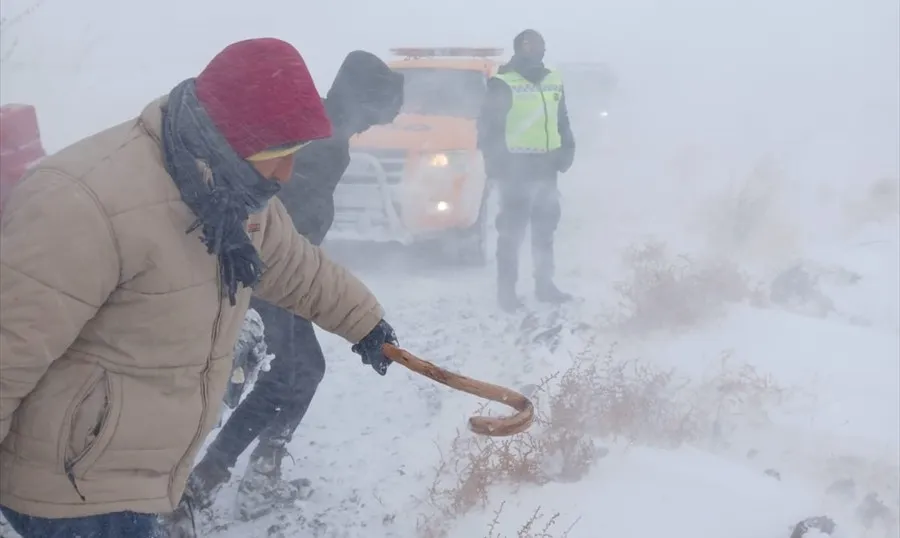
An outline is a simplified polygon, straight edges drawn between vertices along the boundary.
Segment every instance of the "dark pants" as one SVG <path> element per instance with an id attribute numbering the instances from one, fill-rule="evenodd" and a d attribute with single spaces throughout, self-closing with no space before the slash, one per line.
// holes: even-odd
<path id="1" fill-rule="evenodd" d="M 554 270 L 554 235 L 560 220 L 561 213 L 556 178 L 523 180 L 507 179 L 498 180 L 497 184 L 500 190 L 500 209 L 496 222 L 498 234 L 497 255 L 498 281 L 501 286 L 514 287 L 518 277 L 519 251 L 529 224 L 531 225 L 531 237 L 535 279 L 539 286 L 552 281 Z"/>
<path id="2" fill-rule="evenodd" d="M 287 444 L 306 413 L 325 372 L 325 359 L 311 322 L 270 304 L 254 299 L 250 304 L 261 315 L 265 328 L 265 336 L 268 352 L 275 355 L 268 371 L 261 372 L 252 390 L 230 416 L 207 451 L 207 458 L 212 457 L 229 468 L 234 466 L 237 459 L 259 435 L 261 443 Z"/>
<path id="3" fill-rule="evenodd" d="M 54 519 L 39 518 L 18 513 L 8 508 L 0 506 L 0 510 L 12 528 L 24 538 L 165 538 L 156 515 L 130 512 L 121 512 L 76 518 Z"/>

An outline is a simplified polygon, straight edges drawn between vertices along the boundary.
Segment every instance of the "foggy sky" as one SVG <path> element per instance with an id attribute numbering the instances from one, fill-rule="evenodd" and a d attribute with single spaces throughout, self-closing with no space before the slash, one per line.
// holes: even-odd
<path id="1" fill-rule="evenodd" d="M 167 91 L 182 78 L 196 74 L 215 52 L 231 41 L 270 34 L 293 42 L 307 59 L 321 92 L 326 90 L 344 53 L 360 47 L 384 56 L 390 46 L 433 45 L 503 46 L 509 51 L 514 34 L 530 26 L 544 33 L 548 44 L 547 62 L 609 60 L 620 76 L 623 92 L 622 102 L 645 138 L 663 141 L 703 139 L 720 144 L 724 136 L 735 148 L 811 144 L 814 139 L 820 147 L 849 146 L 869 154 L 861 159 L 889 174 L 900 174 L 900 4 L 892 0 L 777 1 L 691 0 L 676 3 L 658 0 L 598 1 L 559 0 L 551 4 L 518 0 L 393 1 L 333 0 L 309 7 L 309 3 L 284 0 L 237 2 L 231 0 L 81 1 L 47 0 L 33 15 L 2 35 L 4 52 L 16 38 L 19 44 L 1 68 L 0 100 L 36 103 L 48 148 L 53 149 L 136 114 L 145 103 Z M 5 0 L 3 15 L 13 14 L 34 0 Z"/>

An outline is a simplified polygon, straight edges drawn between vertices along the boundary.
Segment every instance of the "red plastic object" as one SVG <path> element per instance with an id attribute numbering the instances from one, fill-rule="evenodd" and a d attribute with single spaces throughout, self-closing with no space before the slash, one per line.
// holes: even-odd
<path id="1" fill-rule="evenodd" d="M 46 155 L 40 139 L 40 135 L 35 108 L 30 105 L 18 104 L 0 105 L 0 211 L 13 186 L 22 178 L 27 170 Z"/>

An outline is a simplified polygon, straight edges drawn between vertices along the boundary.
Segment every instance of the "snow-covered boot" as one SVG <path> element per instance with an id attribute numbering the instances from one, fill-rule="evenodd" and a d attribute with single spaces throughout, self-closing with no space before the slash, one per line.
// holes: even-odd
<path id="1" fill-rule="evenodd" d="M 542 279 L 537 281 L 536 290 L 536 297 L 538 301 L 555 304 L 559 304 L 567 302 L 573 299 L 572 295 L 562 291 L 549 279 Z"/>
<path id="2" fill-rule="evenodd" d="M 221 463 L 207 451 L 207 454 L 192 471 L 188 479 L 186 487 L 178 506 L 174 512 L 160 517 L 160 523 L 169 538 L 198 538 L 196 527 L 196 512 L 207 509 L 213 504 L 216 494 L 220 488 L 230 480 L 230 473 L 226 466 Z"/>
<path id="3" fill-rule="evenodd" d="M 193 508 L 197 510 L 205 510 L 213 504 L 217 493 L 231 478 L 231 474 L 226 465 L 222 464 L 209 450 L 204 458 L 193 468 L 188 480 L 185 495 L 190 497 Z"/>
<path id="4" fill-rule="evenodd" d="M 276 509 L 291 505 L 294 501 L 308 498 L 311 493 L 310 482 L 304 478 L 285 482 L 282 477 L 282 461 L 288 453 L 284 444 L 262 439 L 253 452 L 237 492 L 236 506 L 239 517 L 244 520 L 256 519 Z"/>
<path id="5" fill-rule="evenodd" d="M 186 491 L 174 513 L 159 516 L 159 521 L 163 534 L 166 538 L 200 538 L 197 532 L 194 508 L 189 492 Z"/>
<path id="6" fill-rule="evenodd" d="M 515 286 L 505 285 L 501 284 L 498 288 L 498 303 L 502 310 L 508 313 L 512 313 L 523 307 L 523 303 L 516 293 Z"/>

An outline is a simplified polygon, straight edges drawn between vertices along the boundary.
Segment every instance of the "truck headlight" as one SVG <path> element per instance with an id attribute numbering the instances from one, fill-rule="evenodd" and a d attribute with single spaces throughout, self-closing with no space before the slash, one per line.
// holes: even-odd
<path id="1" fill-rule="evenodd" d="M 415 180 L 409 185 L 413 197 L 426 213 L 434 216 L 441 215 L 451 215 L 455 210 L 455 186 L 458 181 L 464 180 L 469 171 L 469 160 L 472 153 L 465 151 L 447 151 L 424 154 L 422 156 Z"/>
<path id="2" fill-rule="evenodd" d="M 467 152 L 463 151 L 447 151 L 443 152 L 432 153 L 423 155 L 423 168 L 427 170 L 429 169 L 436 170 L 449 170 L 458 173 L 464 172 L 467 167 Z"/>
<path id="3" fill-rule="evenodd" d="M 442 168 L 449 166 L 450 159 L 446 153 L 438 153 L 431 156 L 428 161 L 428 166 Z"/>

